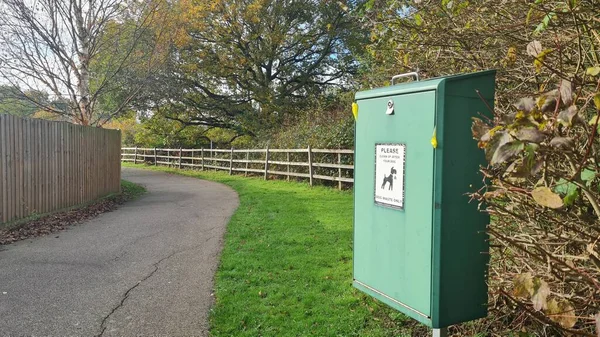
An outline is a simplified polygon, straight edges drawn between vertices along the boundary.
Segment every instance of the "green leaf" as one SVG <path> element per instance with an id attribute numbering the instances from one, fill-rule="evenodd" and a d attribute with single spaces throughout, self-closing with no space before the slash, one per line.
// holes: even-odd
<path id="1" fill-rule="evenodd" d="M 534 64 L 536 73 L 538 73 L 540 72 L 544 62 L 547 55 L 553 51 L 555 50 L 553 49 L 546 49 L 540 53 L 535 57 Z"/>
<path id="2" fill-rule="evenodd" d="M 422 16 L 418 13 L 414 15 L 415 22 L 417 26 L 421 26 L 423 21 Z"/>
<path id="3" fill-rule="evenodd" d="M 586 69 L 586 75 L 592 76 L 596 76 L 600 74 L 600 66 L 593 66 L 595 67 L 590 67 Z"/>
<path id="4" fill-rule="evenodd" d="M 593 98 L 594 103 L 597 110 L 600 110 L 600 93 L 597 93 Z"/>
<path id="5" fill-rule="evenodd" d="M 566 206 L 570 206 L 576 201 L 579 196 L 579 187 L 576 185 L 562 178 L 556 183 L 558 184 L 554 187 L 554 191 L 564 196 L 563 201 Z"/>
<path id="6" fill-rule="evenodd" d="M 596 115 L 589 120 L 588 124 L 592 126 L 595 125 L 596 125 L 597 131 L 597 133 L 600 133 L 600 122 L 597 122 L 598 118 L 598 116 Z"/>
<path id="7" fill-rule="evenodd" d="M 559 208 L 563 206 L 563 201 L 561 197 L 553 192 L 547 187 L 538 187 L 531 192 L 532 196 L 535 201 L 540 205 L 545 207 L 554 208 L 554 209 Z"/>
<path id="8" fill-rule="evenodd" d="M 498 147 L 494 154 L 492 158 L 491 163 L 493 165 L 499 164 L 505 162 L 516 155 L 522 152 L 524 148 L 524 143 L 521 141 L 513 141 L 504 144 Z"/>
<path id="9" fill-rule="evenodd" d="M 582 181 L 584 181 L 588 187 L 591 186 L 591 185 L 593 181 L 596 177 L 596 172 L 592 170 L 587 169 L 583 169 L 581 173 L 581 177 Z"/>
<path id="10" fill-rule="evenodd" d="M 550 22 L 556 15 L 554 12 L 549 12 L 551 13 L 546 14 L 542 20 L 542 22 L 538 25 L 534 31 L 534 34 L 538 34 L 546 30 Z"/>

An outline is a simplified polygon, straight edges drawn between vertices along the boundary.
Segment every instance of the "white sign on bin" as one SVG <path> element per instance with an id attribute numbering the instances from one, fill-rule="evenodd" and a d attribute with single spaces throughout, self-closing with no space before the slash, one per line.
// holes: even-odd
<path id="1" fill-rule="evenodd" d="M 375 184 L 374 199 L 375 203 L 383 206 L 400 209 L 404 209 L 404 181 L 406 144 L 376 144 L 375 177 Z"/>

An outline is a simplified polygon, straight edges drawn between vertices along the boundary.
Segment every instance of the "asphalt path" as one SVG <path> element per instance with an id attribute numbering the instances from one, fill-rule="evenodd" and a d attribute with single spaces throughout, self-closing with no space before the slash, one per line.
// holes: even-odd
<path id="1" fill-rule="evenodd" d="M 226 224 L 238 205 L 238 195 L 231 189 L 221 184 L 157 172 L 128 168 L 123 170 L 123 178 L 145 186 L 149 192 L 136 200 L 125 204 L 115 211 L 103 214 L 92 220 L 62 232 L 5 246 L 0 253 L 0 336 L 208 336 L 208 313 L 213 301 L 212 294 L 214 274 L 216 270 Z"/>

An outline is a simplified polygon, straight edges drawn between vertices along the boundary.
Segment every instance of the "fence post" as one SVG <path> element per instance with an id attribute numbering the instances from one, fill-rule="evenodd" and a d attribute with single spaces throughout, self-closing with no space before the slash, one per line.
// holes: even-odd
<path id="1" fill-rule="evenodd" d="M 287 158 L 287 172 L 288 174 L 286 178 L 287 178 L 287 181 L 291 180 L 290 179 L 290 153 L 288 152 L 286 152 Z"/>
<path id="2" fill-rule="evenodd" d="M 246 155 L 245 172 L 244 174 L 246 178 L 248 174 L 249 160 L 249 155 L 250 151 L 248 151 L 247 150 Z"/>
<path id="3" fill-rule="evenodd" d="M 308 149 L 308 153 L 309 171 L 309 182 L 310 186 L 313 186 L 313 173 L 312 154 L 311 147 L 309 144 Z"/>
<path id="4" fill-rule="evenodd" d="M 230 164 L 229 175 L 232 175 L 233 173 L 233 160 L 234 150 L 232 146 L 230 156 Z"/>
<path id="5" fill-rule="evenodd" d="M 134 164 L 137 164 L 137 158 L 138 148 L 136 145 L 134 152 Z"/>
<path id="6" fill-rule="evenodd" d="M 341 179 L 342 175 L 342 170 L 340 166 L 338 169 L 338 178 L 341 180 L 338 180 L 338 186 L 339 190 L 342 190 L 342 183 Z M 341 153 L 338 153 L 338 165 L 341 165 Z"/>
<path id="7" fill-rule="evenodd" d="M 154 165 L 157 166 L 157 150 L 155 146 L 154 149 Z"/>
<path id="8" fill-rule="evenodd" d="M 181 169 L 182 167 L 182 149 L 180 146 L 179 157 L 179 163 L 178 168 Z"/>
<path id="9" fill-rule="evenodd" d="M 201 148 L 201 170 L 204 171 L 204 150 L 205 149 Z"/>
<path id="10" fill-rule="evenodd" d="M 268 144 L 266 148 L 265 159 L 264 177 L 264 180 L 267 180 L 268 175 L 269 151 L 269 147 Z"/>

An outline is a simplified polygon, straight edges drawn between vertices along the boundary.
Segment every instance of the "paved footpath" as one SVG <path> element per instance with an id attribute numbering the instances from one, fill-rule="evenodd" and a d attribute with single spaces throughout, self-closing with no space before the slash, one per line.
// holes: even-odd
<path id="1" fill-rule="evenodd" d="M 238 195 L 228 187 L 216 183 L 162 173 L 128 168 L 123 170 L 123 178 L 145 186 L 149 192 L 138 199 L 121 206 L 118 210 L 103 214 L 93 220 L 59 233 L 2 247 L 0 253 L 0 336 L 208 336 L 208 310 L 212 303 L 213 276 L 217 266 L 226 224 L 238 205 Z"/>

